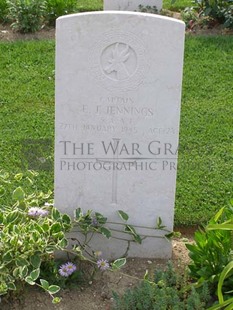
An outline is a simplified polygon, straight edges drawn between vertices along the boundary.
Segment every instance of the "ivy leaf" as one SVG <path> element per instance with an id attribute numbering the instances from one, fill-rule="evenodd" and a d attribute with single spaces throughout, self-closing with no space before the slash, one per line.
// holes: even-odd
<path id="1" fill-rule="evenodd" d="M 129 218 L 128 214 L 121 210 L 118 210 L 118 214 L 122 220 L 127 221 Z"/>
<path id="2" fill-rule="evenodd" d="M 122 258 L 115 260 L 112 264 L 112 269 L 117 270 L 115 269 L 120 269 L 122 267 L 126 264 L 126 258 Z"/>
<path id="3" fill-rule="evenodd" d="M 135 234 L 133 236 L 136 243 L 137 243 L 141 244 L 142 242 L 142 240 L 140 236 L 141 235 Z"/>
<path id="4" fill-rule="evenodd" d="M 162 219 L 159 217 L 158 217 L 156 222 L 156 226 L 155 229 L 163 229 L 167 226 L 162 225 Z"/>
<path id="5" fill-rule="evenodd" d="M 3 256 L 2 259 L 3 262 L 8 262 L 12 261 L 13 257 L 13 255 L 11 251 L 6 252 Z"/>
<path id="6" fill-rule="evenodd" d="M 23 175 L 22 173 L 19 173 L 15 175 L 14 178 L 15 180 L 20 181 L 22 179 Z"/>
<path id="7" fill-rule="evenodd" d="M 149 273 L 147 269 L 144 276 L 144 280 L 148 280 L 149 278 Z"/>
<path id="8" fill-rule="evenodd" d="M 59 211 L 55 208 L 53 208 L 51 214 L 52 218 L 55 220 L 59 220 L 61 217 L 61 215 Z"/>
<path id="9" fill-rule="evenodd" d="M 48 232 L 50 228 L 49 224 L 45 223 L 40 227 L 45 231 L 43 232 Z"/>
<path id="10" fill-rule="evenodd" d="M 82 218 L 82 212 L 81 208 L 77 208 L 75 211 L 75 220 L 79 220 L 80 218 L 81 216 Z"/>
<path id="11" fill-rule="evenodd" d="M 66 214 L 65 213 L 62 217 L 63 223 L 70 224 L 71 222 L 71 218 Z"/>
<path id="12" fill-rule="evenodd" d="M 18 277 L 20 272 L 20 268 L 18 267 L 14 269 L 13 271 L 13 275 L 16 279 Z"/>
<path id="13" fill-rule="evenodd" d="M 31 256 L 30 261 L 33 267 L 35 268 L 39 268 L 41 263 L 41 259 L 39 254 L 33 254 L 35 255 Z"/>
<path id="14" fill-rule="evenodd" d="M 102 234 L 109 239 L 111 236 L 111 231 L 108 229 L 104 227 L 101 227 L 100 230 L 101 234 Z"/>
<path id="15" fill-rule="evenodd" d="M 63 238 L 59 243 L 59 246 L 64 249 L 65 248 L 67 247 L 68 243 L 67 239 Z"/>
<path id="16" fill-rule="evenodd" d="M 8 224 L 12 223 L 17 220 L 17 219 L 19 216 L 19 214 L 17 210 L 11 212 L 7 215 L 6 219 L 6 223 Z"/>
<path id="17" fill-rule="evenodd" d="M 48 245 L 45 250 L 47 252 L 45 253 L 51 254 L 56 250 L 56 246 L 52 245 Z"/>
<path id="18" fill-rule="evenodd" d="M 130 225 L 126 225 L 125 228 L 125 232 L 126 232 L 133 236 L 134 241 L 137 243 L 141 244 L 142 242 L 142 240 L 139 234 L 137 234 L 137 233 L 133 226 Z"/>
<path id="19" fill-rule="evenodd" d="M 19 270 L 19 275 L 21 278 L 25 278 L 28 274 L 28 267 L 26 266 L 22 267 L 20 267 Z"/>
<path id="20" fill-rule="evenodd" d="M 4 218 L 3 213 L 0 213 L 0 224 L 3 224 Z"/>
<path id="21" fill-rule="evenodd" d="M 36 269 L 31 272 L 29 277 L 33 280 L 31 281 L 34 281 L 38 278 L 40 273 L 40 269 L 38 268 Z"/>
<path id="22" fill-rule="evenodd" d="M 2 186 L 0 186 L 0 197 L 4 196 L 6 191 L 4 187 Z"/>
<path id="23" fill-rule="evenodd" d="M 158 228 L 159 227 L 160 227 L 162 223 L 162 221 L 161 217 L 158 217 L 156 223 Z"/>
<path id="24" fill-rule="evenodd" d="M 60 297 L 57 297 L 53 298 L 52 302 L 53 304 L 57 304 L 60 303 L 61 299 Z"/>
<path id="25" fill-rule="evenodd" d="M 50 231 L 51 234 L 59 232 L 62 230 L 61 224 L 59 223 L 55 223 L 51 226 Z"/>
<path id="26" fill-rule="evenodd" d="M 165 235 L 165 237 L 166 239 L 171 240 L 171 239 L 174 235 L 174 233 L 172 232 Z"/>
<path id="27" fill-rule="evenodd" d="M 101 214 L 97 212 L 95 214 L 96 220 L 97 218 L 98 223 L 103 225 L 107 222 L 107 218 L 105 217 Z"/>
<path id="28" fill-rule="evenodd" d="M 11 282 L 7 284 L 9 290 L 16 290 L 16 287 L 14 283 L 12 282 Z"/>
<path id="29" fill-rule="evenodd" d="M 13 193 L 13 200 L 20 201 L 21 201 L 25 198 L 25 194 L 22 188 L 20 187 L 19 187 L 15 189 Z"/>
<path id="30" fill-rule="evenodd" d="M 25 280 L 28 284 L 32 285 L 35 285 L 35 283 L 31 277 L 29 276 L 25 278 Z"/>
<path id="31" fill-rule="evenodd" d="M 125 228 L 125 232 L 127 232 L 131 234 L 136 235 L 136 232 L 134 228 L 130 225 L 126 225 Z"/>
<path id="32" fill-rule="evenodd" d="M 40 279 L 40 282 L 43 288 L 46 290 L 49 288 L 49 284 L 48 281 L 44 280 L 45 279 Z"/>
<path id="33" fill-rule="evenodd" d="M 55 285 L 52 285 L 48 287 L 48 290 L 50 294 L 56 294 L 60 289 L 60 287 Z"/>

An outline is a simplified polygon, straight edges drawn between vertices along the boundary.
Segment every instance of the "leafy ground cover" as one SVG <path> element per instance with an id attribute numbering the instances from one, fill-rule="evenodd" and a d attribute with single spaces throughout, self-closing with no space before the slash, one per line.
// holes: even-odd
<path id="1" fill-rule="evenodd" d="M 166 266 L 166 262 L 162 260 L 136 259 L 127 259 L 127 264 L 119 271 L 113 272 L 99 272 L 95 274 L 95 279 L 85 283 L 81 277 L 78 284 L 74 283 L 73 287 L 60 291 L 58 295 L 62 298 L 61 304 L 53 305 L 51 301 L 51 297 L 43 291 L 33 286 L 25 286 L 23 295 L 13 298 L 8 301 L 3 299 L 0 305 L 2 310 L 32 310 L 37 309 L 46 310 L 50 309 L 59 310 L 71 309 L 88 310 L 108 310 L 112 309 L 114 303 L 113 296 L 113 291 L 122 296 L 126 290 L 131 288 L 138 284 L 137 276 L 142 279 L 145 274 L 145 270 L 149 270 L 150 276 L 158 268 L 163 268 Z M 174 247 L 172 261 L 175 267 L 182 272 L 189 262 L 189 258 L 183 241 L 176 240 L 173 245 Z M 182 260 L 182 265 L 180 264 Z M 125 274 L 124 276 L 121 272 Z"/>
<path id="2" fill-rule="evenodd" d="M 232 113 L 233 91 L 232 87 L 233 77 L 233 37 L 196 37 L 186 36 L 186 42 L 181 119 L 179 163 L 177 185 L 175 225 L 195 225 L 206 222 L 218 209 L 228 203 L 232 194 L 232 156 L 230 148 L 232 136 Z M 8 172 L 19 172 L 27 168 L 33 168 L 39 171 L 36 186 L 45 192 L 49 189 L 53 190 L 53 152 L 54 130 L 54 50 L 55 44 L 53 40 L 21 42 L 8 43 L 0 42 L 0 65 L 1 69 L 0 86 L 0 168 Z M 24 186 L 30 186 L 26 178 Z"/>

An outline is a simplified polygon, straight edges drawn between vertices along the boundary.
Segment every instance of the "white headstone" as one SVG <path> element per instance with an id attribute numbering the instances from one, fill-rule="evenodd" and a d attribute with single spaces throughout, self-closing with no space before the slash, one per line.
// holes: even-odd
<path id="1" fill-rule="evenodd" d="M 139 11 L 139 6 L 141 5 L 144 7 L 149 6 L 152 8 L 155 6 L 159 12 L 162 8 L 162 0 L 104 0 L 104 10 L 108 10 L 127 11 Z"/>
<path id="2" fill-rule="evenodd" d="M 173 226 L 177 155 L 180 109 L 185 26 L 183 22 L 169 18 L 148 14 L 125 12 L 97 12 L 78 14 L 62 17 L 57 20 L 56 71 L 56 131 L 55 154 L 55 205 L 58 209 L 71 215 L 78 206 L 86 211 L 91 209 L 104 215 L 111 221 L 121 222 L 116 212 L 121 209 L 129 215 L 128 223 L 136 227 L 137 232 L 143 236 L 154 236 L 145 238 L 141 245 L 134 243 L 130 245 L 129 256 L 167 258 L 171 257 L 171 244 L 163 237 L 167 231 L 150 229 L 156 226 L 156 221 L 160 217 L 167 230 L 172 232 Z M 92 245 L 95 250 L 101 250 L 106 258 L 114 258 L 122 256 L 129 245 L 125 241 L 112 238 L 109 241 L 103 237 L 97 236 Z M 128 239 L 128 234 L 114 232 L 113 236 Z M 116 224 L 115 228 L 122 230 L 123 226 Z"/>

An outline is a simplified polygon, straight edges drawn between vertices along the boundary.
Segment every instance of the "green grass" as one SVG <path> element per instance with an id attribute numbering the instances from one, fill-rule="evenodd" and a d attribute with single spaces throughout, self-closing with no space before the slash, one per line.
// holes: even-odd
<path id="1" fill-rule="evenodd" d="M 201 222 L 205 222 L 218 208 L 227 204 L 232 196 L 232 140 L 233 136 L 232 129 L 233 95 L 233 90 L 232 86 L 233 80 L 233 37 L 187 37 L 186 42 L 181 119 L 179 164 L 177 185 L 176 206 L 176 224 L 197 224 Z"/>
<path id="2" fill-rule="evenodd" d="M 232 131 L 233 93 L 233 37 L 186 37 L 184 72 L 181 120 L 179 164 L 177 184 L 175 225 L 187 225 L 203 223 L 219 208 L 227 204 L 232 196 L 232 153 L 231 146 L 233 135 Z M 0 83 L 0 168 L 13 173 L 20 172 L 24 168 L 25 151 L 28 147 L 26 139 L 34 139 L 40 141 L 38 145 L 42 144 L 42 153 L 43 157 L 53 156 L 54 124 L 54 41 L 31 41 L 28 42 L 0 43 L 0 66 L 1 70 Z M 45 169 L 38 177 L 37 187 L 45 191 L 53 188 L 53 168 Z M 51 147 L 47 140 L 51 141 Z"/>
<path id="3" fill-rule="evenodd" d="M 80 12 L 91 11 L 96 11 L 103 10 L 103 0 L 78 0 L 78 2 L 77 7 Z"/>
<path id="4" fill-rule="evenodd" d="M 43 41 L 34 42 L 30 42 L 4 43 L 0 44 L 1 55 L 0 60 L 1 75 L 0 80 L 0 150 L 1 154 L 0 159 L 0 169 L 13 172 L 20 172 L 24 166 L 25 150 L 27 150 L 26 140 L 31 139 L 50 139 L 53 144 L 54 130 L 54 41 Z M 38 186 L 45 190 L 47 187 L 52 188 L 53 180 L 53 174 L 42 170 Z M 48 144 L 48 152 L 45 156 L 52 152 Z"/>
<path id="5" fill-rule="evenodd" d="M 91 11 L 96 11 L 103 10 L 103 0 L 79 0 L 78 3 L 78 9 L 80 12 Z M 179 11 L 189 6 L 193 6 L 193 1 L 191 0 L 177 0 L 172 4 L 171 0 L 164 0 L 163 3 L 163 8 L 166 9 L 174 11 Z"/>
<path id="6" fill-rule="evenodd" d="M 194 1 L 190 0 L 175 0 L 173 4 L 171 0 L 163 0 L 163 9 L 165 9 L 173 11 L 179 11 L 183 10 L 187 7 L 191 7 L 194 6 Z"/>

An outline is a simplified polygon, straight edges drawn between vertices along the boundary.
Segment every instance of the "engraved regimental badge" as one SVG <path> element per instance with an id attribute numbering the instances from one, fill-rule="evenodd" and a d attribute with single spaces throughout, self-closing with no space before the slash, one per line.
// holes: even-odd
<path id="1" fill-rule="evenodd" d="M 114 90 L 123 91 L 132 90 L 138 88 L 143 81 L 145 73 L 148 67 L 146 60 L 146 53 L 143 42 L 135 35 L 131 33 L 123 33 L 116 31 L 110 31 L 110 32 L 103 34 L 94 45 L 92 48 L 89 60 L 91 72 L 99 83 L 106 89 L 114 91 Z"/>

